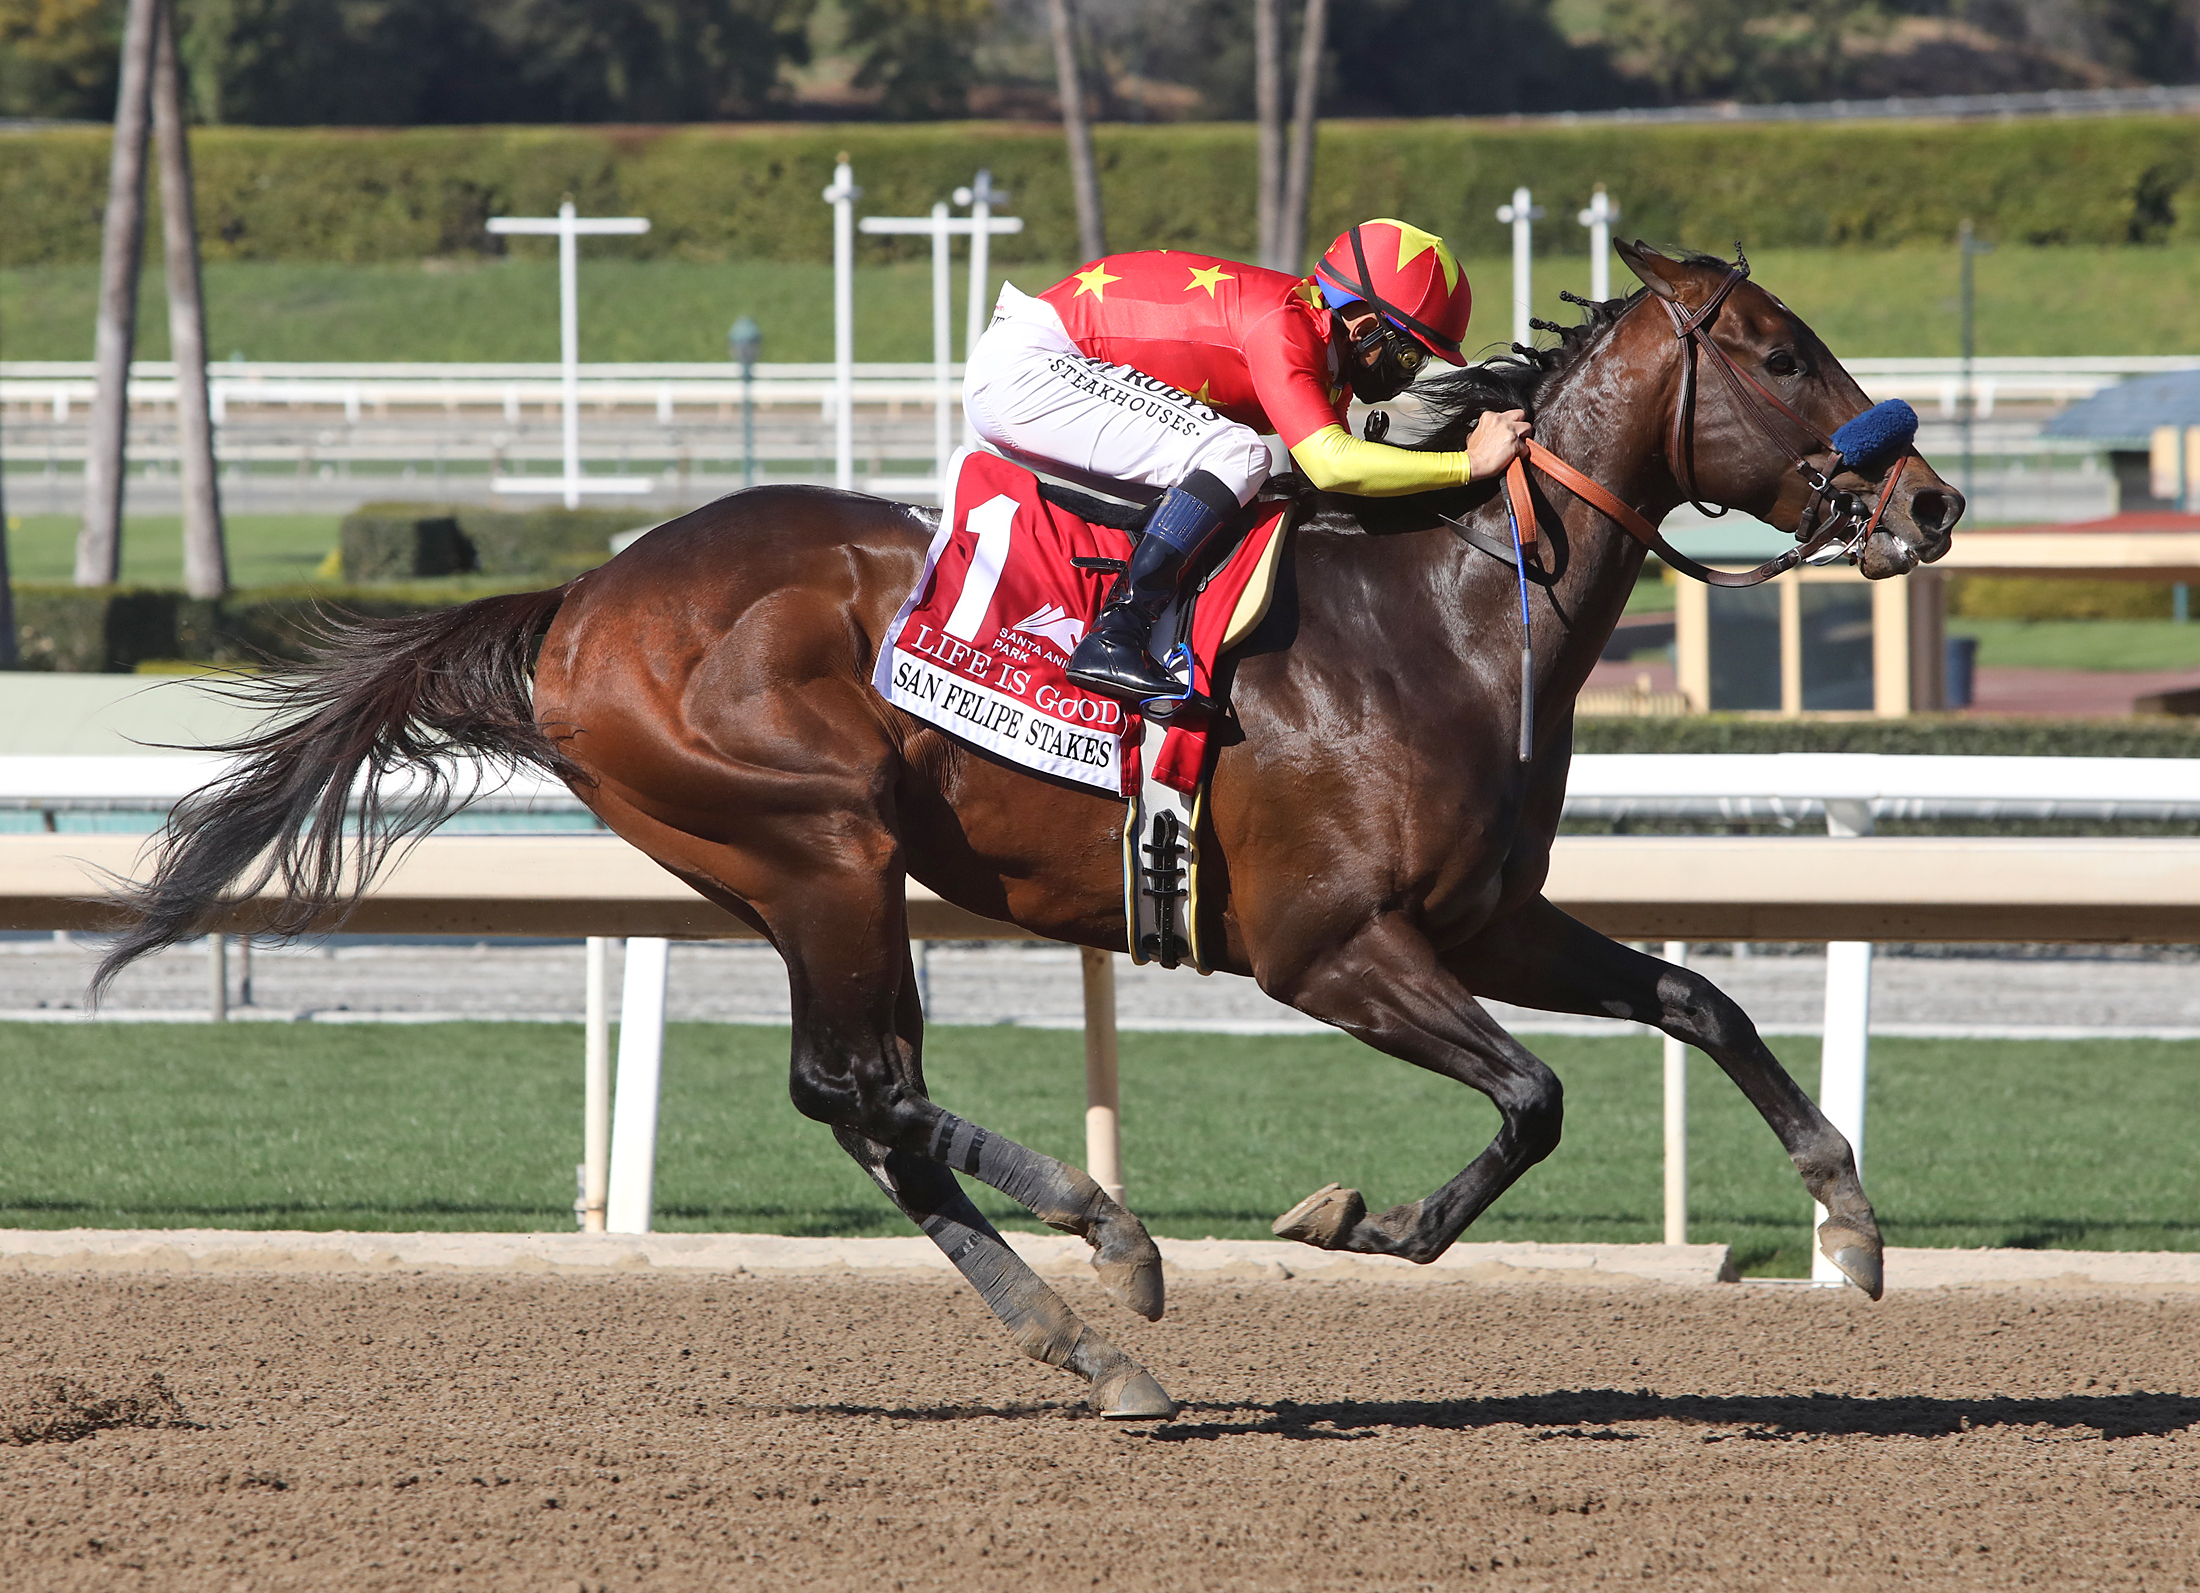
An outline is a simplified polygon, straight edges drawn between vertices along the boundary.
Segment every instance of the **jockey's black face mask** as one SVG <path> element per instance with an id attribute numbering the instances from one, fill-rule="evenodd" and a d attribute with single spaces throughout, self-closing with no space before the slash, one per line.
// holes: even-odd
<path id="1" fill-rule="evenodd" d="M 1366 330 L 1350 340 L 1349 384 L 1355 398 L 1364 404 L 1381 403 L 1395 397 L 1411 384 L 1427 357 L 1424 349 L 1377 317 L 1372 318 Z"/>

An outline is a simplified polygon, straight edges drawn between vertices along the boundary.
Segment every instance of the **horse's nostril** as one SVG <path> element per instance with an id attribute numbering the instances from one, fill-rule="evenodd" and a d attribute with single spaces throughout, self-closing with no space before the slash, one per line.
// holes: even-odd
<path id="1" fill-rule="evenodd" d="M 1928 532 L 1937 532 L 1952 526 L 1960 515 L 1962 506 L 1961 499 L 1953 493 L 1936 489 L 1926 489 L 1914 495 L 1910 504 L 1911 519 L 1919 529 Z"/>

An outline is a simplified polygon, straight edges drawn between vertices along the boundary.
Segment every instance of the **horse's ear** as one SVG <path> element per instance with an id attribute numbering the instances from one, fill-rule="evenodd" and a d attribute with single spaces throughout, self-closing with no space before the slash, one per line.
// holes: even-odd
<path id="1" fill-rule="evenodd" d="M 1632 243 L 1615 241 L 1614 248 L 1631 272 L 1639 278 L 1652 293 L 1664 300 L 1678 302 L 1678 289 L 1683 279 L 1681 263 L 1672 260 L 1638 239 Z"/>

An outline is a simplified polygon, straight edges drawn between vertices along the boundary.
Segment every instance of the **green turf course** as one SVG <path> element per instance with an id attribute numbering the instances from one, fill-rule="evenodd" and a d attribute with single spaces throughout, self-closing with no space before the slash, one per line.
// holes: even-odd
<path id="1" fill-rule="evenodd" d="M 580 1122 L 580 1031 L 568 1025 L 91 1026 L 0 1025 L 0 1225 L 518 1231 L 568 1229 Z M 2190 1155 L 2200 1044 L 2135 1042 L 1883 1042 L 1874 1047 L 1868 1181 L 1893 1244 L 2200 1250 L 2200 1160 Z M 1271 1217 L 1331 1178 L 1359 1185 L 1375 1206 L 1424 1195 L 1472 1158 L 1495 1128 L 1494 1112 L 1477 1096 L 1338 1039 L 1139 1035 L 1122 1042 L 1127 1174 L 1135 1207 L 1164 1236 L 1265 1237 Z M 669 1029 L 657 1199 L 662 1229 L 857 1235 L 907 1231 L 822 1128 L 798 1117 L 784 1096 L 785 1030 L 676 1024 Z M 1661 1219 L 1659 1053 L 1648 1040 L 1540 1038 L 1535 1046 L 1569 1085 L 1565 1144 L 1472 1229 L 1473 1238 L 1557 1241 L 1656 1241 Z M 1691 1067 L 1692 1239 L 1730 1242 L 1749 1271 L 1794 1275 L 1807 1269 L 1805 1198 L 1770 1133 L 1707 1060 Z M 1058 1157 L 1081 1159 L 1081 1038 L 1072 1032 L 934 1029 L 927 1066 L 934 1095 L 951 1108 Z M 1781 1047 L 1806 1084 L 1816 1080 L 1815 1044 L 1790 1040 Z M 998 1195 L 978 1192 L 995 1219 L 1030 1229 Z"/>
<path id="2" fill-rule="evenodd" d="M 472 264 L 380 265 L 214 262 L 205 267 L 212 355 L 283 361 L 556 360 L 556 266 L 539 259 Z M 2118 248 L 2005 246 L 1978 261 L 1978 352 L 1987 355 L 2098 355 L 2190 352 L 2200 348 L 2200 244 Z M 831 274 L 822 255 L 816 264 L 586 259 L 580 274 L 582 358 L 589 361 L 722 361 L 728 324 L 746 312 L 763 325 L 765 361 L 827 361 L 831 356 Z M 1757 278 L 1793 306 L 1845 357 L 1957 354 L 1957 256 L 1950 250 L 1767 249 L 1751 255 Z M 0 318 L 9 360 L 89 360 L 98 268 L 87 265 L 0 269 Z M 930 359 L 929 266 L 920 263 L 857 268 L 857 358 L 864 360 Z M 1478 297 L 1469 349 L 1509 341 L 1510 260 L 1494 254 L 1466 260 Z M 1537 314 L 1566 323 L 1576 318 L 1558 291 L 1588 291 L 1586 252 L 1537 259 L 1534 281 Z M 141 288 L 140 357 L 167 358 L 165 288 L 150 270 Z M 1060 278 L 1069 264 L 1016 266 L 1010 278 L 1032 292 Z M 965 290 L 959 273 L 954 291 L 958 353 Z M 1617 268 L 1615 287 L 1632 285 Z"/>
<path id="3" fill-rule="evenodd" d="M 228 515 L 225 521 L 232 585 L 241 588 L 309 582 L 339 537 L 339 519 L 328 515 Z M 29 582 L 64 582 L 72 580 L 79 518 L 76 514 L 10 514 L 8 531 L 9 568 L 14 579 Z M 127 516 L 123 534 L 123 577 L 124 583 L 178 587 L 182 582 L 182 533 L 180 516 Z"/>
<path id="4" fill-rule="evenodd" d="M 1978 663 L 1985 666 L 2097 671 L 2169 670 L 2200 666 L 2200 625 L 2162 620 L 2018 620 L 1963 617 L 1947 621 L 1948 634 L 1976 637 L 1979 641 Z"/>

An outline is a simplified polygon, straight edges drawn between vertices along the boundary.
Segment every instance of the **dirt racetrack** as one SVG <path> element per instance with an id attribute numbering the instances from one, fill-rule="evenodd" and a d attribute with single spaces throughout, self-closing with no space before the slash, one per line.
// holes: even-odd
<path id="1" fill-rule="evenodd" d="M 847 1588 L 1114 1589 L 1577 1587 L 2200 1587 L 2200 1297 L 1954 1290 L 1862 1297 L 1804 1289 L 1263 1283 L 1175 1285 L 1168 1319 L 1149 1328 L 1077 1285 L 1072 1300 L 1190 1404 L 1175 1423 L 1126 1429 L 1087 1416 L 1069 1379 L 1020 1358 L 968 1292 L 947 1281 L 423 1274 L 328 1276 L 21 1273 L 0 1277 L 0 1562 L 8 1588 L 210 1590 Z"/>

